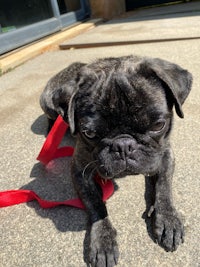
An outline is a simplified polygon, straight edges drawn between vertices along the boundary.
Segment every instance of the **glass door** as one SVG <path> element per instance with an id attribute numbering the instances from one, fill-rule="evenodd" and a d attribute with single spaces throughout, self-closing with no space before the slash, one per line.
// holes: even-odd
<path id="1" fill-rule="evenodd" d="M 6 52 L 26 44 L 60 30 L 64 27 L 68 26 L 74 23 L 79 20 L 82 20 L 88 16 L 88 10 L 87 0 L 16 0 L 1 0 L 0 3 L 0 55 Z"/>

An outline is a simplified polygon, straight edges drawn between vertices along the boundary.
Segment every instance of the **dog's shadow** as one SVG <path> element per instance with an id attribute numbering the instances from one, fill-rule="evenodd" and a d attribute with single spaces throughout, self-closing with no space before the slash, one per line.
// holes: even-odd
<path id="1" fill-rule="evenodd" d="M 28 184 L 24 185 L 21 189 L 25 189 L 32 190 L 41 198 L 46 200 L 55 201 L 62 201 L 70 199 L 78 198 L 73 186 L 72 180 L 70 174 L 70 169 L 71 157 L 65 157 L 51 160 L 46 166 L 39 162 L 34 165 L 31 171 L 30 176 L 31 180 Z M 78 209 L 70 207 L 64 206 L 58 206 L 54 208 L 46 209 L 41 208 L 38 203 L 34 202 L 29 202 L 27 205 L 35 209 L 36 213 L 43 218 L 47 218 L 51 219 L 57 229 L 62 232 L 71 231 L 81 231 L 86 229 L 87 221 L 86 215 L 85 211 Z M 48 122 L 47 117 L 43 114 L 38 117 L 31 126 L 31 131 L 37 135 L 42 135 L 47 136 Z M 68 132 L 64 137 L 61 144 L 67 146 L 74 146 L 74 140 Z"/>
<path id="2" fill-rule="evenodd" d="M 22 189 L 33 190 L 39 197 L 46 200 L 55 201 L 65 201 L 63 200 L 78 198 L 73 186 L 69 171 L 71 158 L 64 157 L 66 158 L 61 158 L 51 161 L 45 166 L 40 163 L 36 163 L 33 167 L 30 174 L 31 181 L 27 184 L 20 188 Z M 58 206 L 54 208 L 42 209 L 36 201 L 26 203 L 29 207 L 34 209 L 37 214 L 43 218 L 47 218 L 51 220 L 54 224 L 57 230 L 63 232 L 73 231 L 77 232 L 85 230 L 86 232 L 84 241 L 83 246 L 83 255 L 85 263 L 89 266 L 88 260 L 89 244 L 89 238 L 90 228 L 88 224 L 87 213 L 83 210 L 66 206 Z"/>
<path id="3" fill-rule="evenodd" d="M 34 122 L 33 122 L 31 126 L 31 130 L 34 134 L 38 135 L 42 135 L 47 136 L 48 122 L 48 120 L 45 114 L 40 115 Z"/>
<path id="4" fill-rule="evenodd" d="M 78 198 L 73 186 L 69 172 L 70 158 L 59 158 L 61 159 L 52 160 L 45 166 L 40 163 L 36 163 L 31 171 L 30 178 L 31 176 L 31 181 L 27 184 L 21 187 L 21 189 L 25 189 L 32 190 L 41 198 L 46 200 L 55 201 L 62 201 L 70 199 Z M 27 203 L 28 206 L 35 209 L 36 213 L 43 218 L 47 218 L 51 219 L 57 229 L 62 232 L 71 231 L 81 231 L 86 229 L 87 219 L 85 211 L 83 210 L 65 206 L 58 206 L 54 208 L 44 209 L 40 207 L 36 201 Z"/>

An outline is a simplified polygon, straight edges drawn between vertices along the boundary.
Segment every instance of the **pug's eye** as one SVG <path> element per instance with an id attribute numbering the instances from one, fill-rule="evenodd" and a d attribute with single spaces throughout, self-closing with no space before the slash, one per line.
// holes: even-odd
<path id="1" fill-rule="evenodd" d="M 90 139 L 92 139 L 96 136 L 96 132 L 89 130 L 84 130 L 83 132 L 86 137 Z"/>
<path id="2" fill-rule="evenodd" d="M 163 129 L 164 129 L 165 125 L 166 125 L 166 121 L 164 120 L 160 120 L 156 122 L 151 126 L 151 127 L 150 131 L 159 132 Z"/>

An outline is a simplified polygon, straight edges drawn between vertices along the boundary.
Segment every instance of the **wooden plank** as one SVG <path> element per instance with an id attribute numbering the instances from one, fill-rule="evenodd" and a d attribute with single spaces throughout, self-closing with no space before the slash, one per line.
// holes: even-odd
<path id="1" fill-rule="evenodd" d="M 95 19 L 79 24 L 78 26 L 72 27 L 52 35 L 34 43 L 24 47 L 16 50 L 16 52 L 8 53 L 8 55 L 3 55 L 0 59 L 0 72 L 3 73 L 17 66 L 34 57 L 47 51 L 57 49 L 59 48 L 59 44 L 74 37 L 91 29 L 95 27 L 97 24 L 102 22 L 102 19 Z"/>
<path id="2" fill-rule="evenodd" d="M 68 44 L 60 44 L 59 46 L 61 50 L 74 49 L 92 48 L 105 47 L 112 46 L 131 45 L 141 44 L 152 43 L 167 42 L 182 41 L 189 40 L 200 39 L 200 35 L 199 37 L 189 37 L 171 38 L 158 39 L 142 40 L 123 41 L 106 42 L 90 43 Z"/>

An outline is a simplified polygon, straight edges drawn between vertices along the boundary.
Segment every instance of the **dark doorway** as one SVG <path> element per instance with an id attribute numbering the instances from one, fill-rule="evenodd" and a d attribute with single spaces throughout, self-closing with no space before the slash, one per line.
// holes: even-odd
<path id="1" fill-rule="evenodd" d="M 126 0 L 126 11 L 128 11 L 132 10 L 136 8 L 148 6 L 159 5 L 172 2 L 177 2 L 177 0 Z"/>

